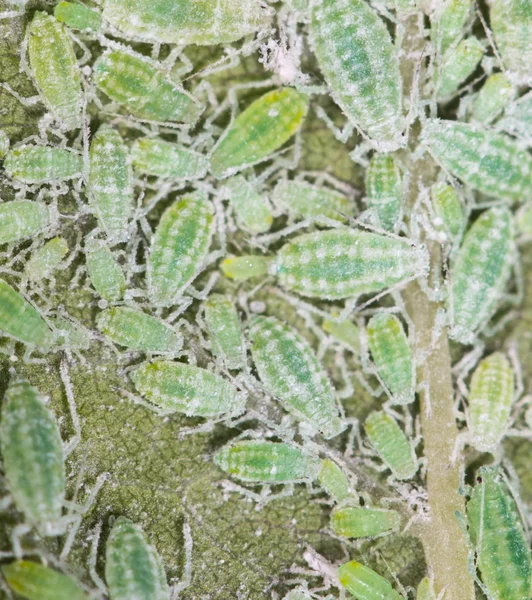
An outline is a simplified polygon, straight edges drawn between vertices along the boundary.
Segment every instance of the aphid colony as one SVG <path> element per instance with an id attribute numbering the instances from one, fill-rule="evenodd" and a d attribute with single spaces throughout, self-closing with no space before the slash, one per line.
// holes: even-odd
<path id="1" fill-rule="evenodd" d="M 416 72 L 428 80 L 411 84 L 431 91 L 405 90 L 399 42 L 402 20 L 421 10 L 415 2 L 395 0 L 388 8 L 362 0 L 318 0 L 269 4 L 258 0 L 103 0 L 99 9 L 61 1 L 51 14 L 36 11 L 27 27 L 21 58 L 46 109 L 38 136 L 14 141 L 0 131 L 1 175 L 13 189 L 13 197 L 0 203 L 0 330 L 7 355 L 30 361 L 61 352 L 81 359 L 96 342 L 110 348 L 127 375 L 119 394 L 164 418 L 178 413 L 192 419 L 198 431 L 210 431 L 219 422 L 241 433 L 214 453 L 212 462 L 230 478 L 226 485 L 263 505 L 302 483 L 332 506 L 329 533 L 344 544 L 393 534 L 430 514 L 430 505 L 420 493 L 427 466 L 417 444 L 414 405 L 423 385 L 415 327 L 400 296 L 408 286 L 417 285 L 428 302 L 438 302 L 441 320 L 432 337 L 448 336 L 458 348 L 474 346 L 456 380 L 463 424 L 451 462 L 458 460 L 465 445 L 492 456 L 495 464 L 479 468 L 464 517 L 471 544 L 472 575 L 489 600 L 529 600 L 532 590 L 532 563 L 526 530 L 511 482 L 501 464 L 501 442 L 506 435 L 532 436 L 521 424 L 519 374 L 514 356 L 501 349 L 483 357 L 490 323 L 518 282 L 518 235 L 532 232 L 526 212 L 532 187 L 532 103 L 522 89 L 532 84 L 532 7 L 519 0 L 493 0 L 489 18 L 496 50 L 473 35 L 474 5 L 468 0 L 446 0 L 426 9 L 431 24 L 427 67 L 421 55 Z M 83 436 L 64 446 L 56 418 L 36 388 L 13 372 L 1 407 L 0 442 L 6 486 L 22 521 L 11 531 L 14 561 L 1 567 L 6 584 L 24 599 L 84 599 L 95 593 L 68 573 L 66 560 L 81 522 L 108 476 L 100 474 L 83 508 L 66 501 L 65 456 Z M 208 79 L 208 69 L 181 54 L 189 45 L 223 45 L 250 57 L 274 33 L 275 18 L 294 21 L 324 87 L 311 85 L 302 72 L 288 82 L 275 74 L 218 98 Z M 100 593 L 114 600 L 170 600 L 190 582 L 192 538 L 185 525 L 186 564 L 183 580 L 171 590 L 160 556 L 140 527 L 123 515 L 113 521 L 105 549 L 105 584 L 96 572 L 97 534 L 90 573 Z M 328 173 L 298 172 L 306 123 L 314 111 L 343 143 L 357 129 L 370 155 L 350 155 L 366 165 L 362 203 L 351 186 Z M 359 551 L 355 559 L 333 568 L 335 586 L 361 600 L 400 600 L 407 593 L 389 580 L 389 572 L 370 569 Z M 414 135 L 437 175 L 409 204 L 409 135 Z M 67 535 L 57 568 L 27 559 L 23 538 L 30 532 L 40 537 Z M 56 289 L 88 288 L 94 301 L 83 324 L 60 309 Z M 405 509 L 374 499 L 359 484 L 357 463 L 386 474 L 386 486 Z M 377 398 L 369 408 L 352 415 L 342 399 L 353 396 L 354 376 Z M 347 125 L 340 133 L 319 103 L 321 94 L 333 100 Z M 418 584 L 417 600 L 442 598 L 429 575 Z M 291 590 L 284 600 L 326 598 L 306 585 Z M 65 213 L 61 201 L 70 193 L 77 212 Z M 85 40 L 98 49 L 79 59 Z M 448 108 L 459 97 L 458 121 Z M 334 350 L 333 369 L 323 355 Z M 78 423 L 70 387 L 72 421 Z M 434 262 L 437 247 L 445 268 Z M 251 88 L 251 101 L 237 98 Z M 479 65 L 487 67 L 479 86 Z M 338 369 L 347 391 L 340 392 Z"/>

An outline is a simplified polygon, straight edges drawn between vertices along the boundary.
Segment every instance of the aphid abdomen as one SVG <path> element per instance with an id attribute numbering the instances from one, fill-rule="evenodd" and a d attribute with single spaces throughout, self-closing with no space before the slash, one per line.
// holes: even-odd
<path id="1" fill-rule="evenodd" d="M 331 516 L 331 528 L 337 534 L 349 538 L 358 538 L 379 536 L 389 534 L 399 530 L 401 520 L 399 513 L 394 510 L 390 510 L 370 507 L 346 506 L 340 506 L 334 510 Z"/>
<path id="2" fill-rule="evenodd" d="M 402 183 L 398 165 L 392 155 L 376 153 L 371 160 L 366 173 L 366 190 L 369 207 L 375 211 L 376 225 L 388 231 L 393 231 L 400 221 L 402 212 Z"/>
<path id="3" fill-rule="evenodd" d="M 22 144 L 10 149 L 5 159 L 4 167 L 8 176 L 24 183 L 47 183 L 67 180 L 82 176 L 83 163 L 81 156 L 72 150 L 48 146 Z"/>
<path id="4" fill-rule="evenodd" d="M 338 570 L 338 574 L 341 585 L 345 588 L 359 600 L 404 600 L 402 596 L 394 590 L 388 580 L 381 576 L 371 569 L 355 561 L 351 561 L 340 566 Z"/>
<path id="5" fill-rule="evenodd" d="M 99 295 L 104 299 L 110 302 L 114 302 L 121 299 L 126 288 L 126 280 L 121 268 L 114 257 L 112 252 L 106 244 L 97 240 L 91 240 L 86 246 L 86 264 L 91 284 Z"/>
<path id="6" fill-rule="evenodd" d="M 15 201 L 0 203 L 0 244 L 16 242 L 33 237 L 40 233 L 49 227 L 52 221 L 52 216 L 50 208 L 45 204 L 37 201 L 25 200 L 13 200 Z"/>
<path id="7" fill-rule="evenodd" d="M 34 251 L 30 259 L 26 264 L 25 271 L 28 277 L 34 281 L 39 281 L 50 276 L 59 265 L 68 252 L 68 246 L 65 240 L 60 237 L 55 237 L 49 241 L 43 246 Z"/>
<path id="8" fill-rule="evenodd" d="M 97 32 L 101 29 L 102 21 L 101 14 L 81 4 L 63 1 L 57 4 L 54 10 L 54 16 L 58 21 L 63 23 L 72 29 Z"/>
<path id="9" fill-rule="evenodd" d="M 211 294 L 205 303 L 205 319 L 214 354 L 219 360 L 223 361 L 228 369 L 241 369 L 244 365 L 244 342 L 242 334 L 242 328 L 235 305 L 229 296 L 225 296 L 220 294 Z"/>
<path id="10" fill-rule="evenodd" d="M 238 219 L 242 225 L 254 233 L 263 233 L 269 230 L 273 222 L 273 217 L 270 209 L 264 197 L 256 191 L 252 184 L 243 177 L 239 175 L 224 181 L 223 188 L 224 195 L 226 195 L 234 209 Z"/>
<path id="11" fill-rule="evenodd" d="M 507 107 L 515 95 L 515 89 L 504 73 L 495 73 L 488 78 L 478 93 L 472 105 L 472 116 L 475 121 L 482 123 L 488 124 L 498 117 L 501 112 Z"/>
<path id="12" fill-rule="evenodd" d="M 436 88 L 438 99 L 443 101 L 449 100 L 458 89 L 474 71 L 478 65 L 484 53 L 484 46 L 476 37 L 472 36 L 462 41 L 455 47 L 449 49 L 444 55 L 441 70 L 441 75 L 437 79 Z"/>

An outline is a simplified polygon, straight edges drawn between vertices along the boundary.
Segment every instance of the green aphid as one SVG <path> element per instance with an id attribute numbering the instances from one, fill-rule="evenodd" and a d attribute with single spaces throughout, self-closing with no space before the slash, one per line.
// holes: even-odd
<path id="1" fill-rule="evenodd" d="M 258 0 L 217 0 L 215 3 L 211 0 L 146 0 L 104 0 L 103 17 L 120 31 L 129 37 L 154 43 L 213 45 L 233 42 L 245 36 L 266 28 L 270 22 L 274 11 Z"/>
<path id="2" fill-rule="evenodd" d="M 378 574 L 370 568 L 355 561 L 351 561 L 340 566 L 338 570 L 338 574 L 341 586 L 345 588 L 358 600 L 404 600 L 403 596 L 394 590 L 388 580 Z"/>
<path id="3" fill-rule="evenodd" d="M 492 452 L 496 450 L 507 428 L 515 393 L 515 376 L 513 368 L 506 357 L 502 353 L 497 352 L 480 361 L 472 376 L 468 401 L 468 427 L 471 437 L 471 443 L 479 452 Z"/>
<path id="4" fill-rule="evenodd" d="M 441 67 L 441 71 L 435 85 L 438 100 L 443 101 L 451 99 L 453 95 L 459 88 L 473 73 L 477 67 L 484 53 L 485 49 L 482 43 L 476 37 L 472 36 L 463 40 L 455 47 L 449 48 L 444 54 Z"/>
<path id="5" fill-rule="evenodd" d="M 102 125 L 98 130 L 92 140 L 89 153 L 89 172 L 88 183 L 89 201 L 98 219 L 100 225 L 111 243 L 125 241 L 128 236 L 128 224 L 133 212 L 133 195 L 132 174 L 129 153 L 119 133 L 107 125 Z"/>
<path id="6" fill-rule="evenodd" d="M 0 244 L 11 243 L 34 237 L 49 228 L 54 221 L 52 210 L 45 204 L 37 201 L 25 200 L 13 200 L 15 201 L 0 203 Z"/>
<path id="7" fill-rule="evenodd" d="M 96 32 L 100 31 L 102 23 L 102 17 L 99 13 L 87 7 L 82 4 L 70 2 L 61 2 L 54 8 L 54 15 L 57 20 L 63 23 L 72 29 Z"/>
<path id="8" fill-rule="evenodd" d="M 131 377 L 137 391 L 144 396 L 153 406 L 155 411 L 163 414 L 182 413 L 188 416 L 209 418 L 234 417 L 243 413 L 245 409 L 245 395 L 238 393 L 236 388 L 230 383 L 218 375 L 208 370 L 187 364 L 176 362 L 159 361 L 152 363 L 144 363 L 138 369 L 134 371 Z"/>
<path id="9" fill-rule="evenodd" d="M 179 352 L 182 346 L 182 337 L 170 326 L 160 319 L 145 313 L 140 310 L 128 307 L 112 307 L 99 313 L 96 320 L 97 328 L 113 342 L 130 350 L 152 353 L 164 353 L 175 354 Z"/>
<path id="10" fill-rule="evenodd" d="M 83 161 L 81 156 L 73 150 L 48 146 L 21 144 L 9 150 L 4 161 L 4 168 L 8 176 L 24 183 L 35 184 L 58 182 L 81 177 L 83 168 Z"/>
<path id="11" fill-rule="evenodd" d="M 315 480 L 320 470 L 320 461 L 295 445 L 289 444 L 255 440 L 249 441 L 238 441 L 227 445 L 215 455 L 214 462 L 225 472 L 244 482 L 255 483 L 286 483 L 309 482 Z"/>
<path id="12" fill-rule="evenodd" d="M 397 479 L 401 480 L 412 479 L 416 474 L 418 467 L 418 463 L 411 445 L 408 439 L 395 420 L 389 415 L 382 411 L 372 412 L 365 422 L 364 428 L 370 442 L 386 465 L 392 472 L 393 476 Z"/>
<path id="13" fill-rule="evenodd" d="M 61 573 L 47 566 L 33 562 L 20 560 L 1 567 L 4 578 L 11 589 L 19 596 L 27 600 L 89 600 L 89 597 L 72 577 Z"/>
<path id="14" fill-rule="evenodd" d="M 302 181 L 290 181 L 281 179 L 272 191 L 272 202 L 278 207 L 295 216 L 301 216 L 308 219 L 315 219 L 319 221 L 320 217 L 345 222 L 348 217 L 354 216 L 356 206 L 354 202 L 338 192 L 329 188 L 316 186 Z"/>
<path id="15" fill-rule="evenodd" d="M 245 363 L 244 343 L 241 324 L 234 301 L 231 297 L 219 294 L 211 294 L 204 304 L 204 317 L 213 352 L 217 359 L 221 361 L 229 369 L 240 369 L 244 367 Z"/>
<path id="16" fill-rule="evenodd" d="M 213 234 L 214 224 L 213 209 L 211 204 L 202 193 L 184 195 L 164 212 L 154 234 L 147 263 L 147 288 L 149 300 L 157 306 L 170 306 L 175 303 L 201 270 L 207 257 Z"/>
<path id="17" fill-rule="evenodd" d="M 67 131 L 81 127 L 83 100 L 80 71 L 72 43 L 63 25 L 52 16 L 42 12 L 36 12 L 27 30 L 27 47 L 30 66 L 32 75 L 43 101 L 55 118 L 59 120 Z"/>
<path id="18" fill-rule="evenodd" d="M 303 590 L 298 589 L 290 591 L 286 596 L 284 596 L 283 600 L 312 600 L 312 598 L 308 592 L 304 590 Z"/>
<path id="19" fill-rule="evenodd" d="M 0 129 L 0 160 L 1 160 L 7 155 L 10 145 L 10 140 L 5 131 L 4 131 Z"/>
<path id="20" fill-rule="evenodd" d="M 436 7 L 434 12 L 431 16 L 431 38 L 437 52 L 441 57 L 450 48 L 456 45 L 461 39 L 463 35 L 468 21 L 471 15 L 474 4 L 473 0 L 443 0 L 436 3 Z"/>
<path id="21" fill-rule="evenodd" d="M 369 322 L 367 326 L 368 343 L 372 358 L 378 373 L 390 393 L 392 404 L 407 404 L 414 401 L 416 380 L 414 364 L 413 352 L 401 321 L 395 316 L 385 312 L 375 315 Z"/>
<path id="22" fill-rule="evenodd" d="M 203 179 L 209 170 L 209 159 L 202 154 L 179 145 L 170 143 L 160 139 L 150 138 L 140 138 L 135 141 L 132 147 L 131 154 L 134 167 L 136 171 L 147 175 L 170 179 L 177 181 L 186 181 Z"/>
<path id="23" fill-rule="evenodd" d="M 437 600 L 433 585 L 431 581 L 428 577 L 424 577 L 420 582 L 417 588 L 416 595 L 416 600 Z"/>
<path id="24" fill-rule="evenodd" d="M 292 88 L 281 88 L 266 93 L 245 109 L 233 122 L 213 152 L 211 159 L 211 171 L 214 176 L 219 179 L 232 175 L 245 168 L 266 160 L 297 132 L 303 124 L 308 110 L 308 98 Z"/>
<path id="25" fill-rule="evenodd" d="M 505 208 L 495 207 L 481 214 L 467 233 L 451 267 L 451 287 L 448 302 L 452 325 L 450 333 L 452 338 L 462 343 L 473 343 L 476 334 L 484 328 L 495 311 L 508 282 L 515 259 L 515 250 L 512 214 Z"/>
<path id="26" fill-rule="evenodd" d="M 528 237 L 532 237 L 532 202 L 529 201 L 524 204 L 518 211 L 515 216 L 515 221 L 517 232 L 521 235 Z"/>
<path id="27" fill-rule="evenodd" d="M 480 123 L 489 124 L 495 120 L 511 102 L 515 96 L 516 90 L 504 73 L 496 73 L 487 78 L 487 79 L 472 103 L 472 119 Z"/>
<path id="28" fill-rule="evenodd" d="M 85 251 L 86 263 L 89 278 L 92 285 L 100 297 L 110 302 L 115 302 L 121 299 L 126 289 L 126 280 L 122 269 L 114 257 L 113 253 L 105 243 L 99 240 L 92 240 L 86 243 Z"/>
<path id="29" fill-rule="evenodd" d="M 336 463 L 329 459 L 322 459 L 318 479 L 319 484 L 333 500 L 336 503 L 341 503 L 352 497 L 354 493 L 352 489 L 348 478 L 342 470 Z"/>
<path id="30" fill-rule="evenodd" d="M 333 531 L 340 536 L 348 538 L 355 538 L 373 537 L 386 535 L 399 531 L 401 520 L 399 512 L 392 510 L 368 507 L 350 506 L 340 506 L 332 512 L 330 524 Z"/>
<path id="31" fill-rule="evenodd" d="M 532 139 L 532 93 L 527 93 L 516 101 L 512 103 L 507 107 L 503 116 L 497 125 L 509 133 L 518 137 L 528 140 Z"/>
<path id="32" fill-rule="evenodd" d="M 149 543 L 141 528 L 125 517 L 119 517 L 114 524 L 106 544 L 105 565 L 105 576 L 111 600 L 170 600 L 171 595 L 161 559 L 155 547 Z"/>
<path id="33" fill-rule="evenodd" d="M 21 342 L 31 347 L 35 347 L 41 350 L 47 351 L 52 345 L 54 341 L 54 337 L 53 333 L 37 310 L 17 292 L 4 281 L 0 279 L 0 335 L 9 337 Z"/>
<path id="34" fill-rule="evenodd" d="M 249 332 L 249 337 L 252 356 L 260 378 L 267 391 L 276 397 L 287 411 L 297 418 L 310 424 L 327 439 L 338 436 L 347 426 L 340 416 L 334 389 L 309 343 L 294 329 L 273 317 L 254 317 Z"/>
<path id="35" fill-rule="evenodd" d="M 431 199 L 436 218 L 434 224 L 445 236 L 445 241 L 449 241 L 454 246 L 460 243 L 467 223 L 467 218 L 462 200 L 454 187 L 443 182 L 433 184 L 431 191 Z"/>
<path id="36" fill-rule="evenodd" d="M 516 141 L 506 135 L 474 125 L 452 121 L 436 120 L 428 120 L 422 132 L 422 140 L 428 147 L 437 160 L 454 176 L 459 178 L 472 188 L 488 195 L 502 200 L 517 201 L 526 197 L 532 187 L 532 156 L 520 147 Z"/>
<path id="37" fill-rule="evenodd" d="M 112 100 L 125 107 L 136 117 L 143 120 L 159 122 L 177 121 L 191 124 L 197 120 L 203 109 L 196 99 L 179 85 L 167 77 L 165 73 L 152 62 L 126 49 L 124 50 L 109 50 L 99 57 L 93 67 L 94 84 Z"/>
<path id="38" fill-rule="evenodd" d="M 246 229 L 255 234 L 263 233 L 269 230 L 273 222 L 273 217 L 269 206 L 266 200 L 261 194 L 257 192 L 254 186 L 242 176 L 238 175 L 224 181 L 222 190 L 224 195 L 229 201 L 236 214 L 238 223 Z"/>
<path id="39" fill-rule="evenodd" d="M 225 259 L 221 264 L 221 268 L 225 276 L 236 281 L 241 281 L 256 277 L 267 275 L 272 259 L 268 257 L 257 255 L 244 255 Z"/>
<path id="40" fill-rule="evenodd" d="M 477 473 L 475 486 L 470 500 L 467 505 L 467 514 L 471 539 L 476 553 L 476 560 L 484 586 L 493 600 L 529 600 L 532 586 L 532 565 L 529 544 L 517 506 L 500 467 L 481 467 Z"/>
<path id="41" fill-rule="evenodd" d="M 69 250 L 67 242 L 62 237 L 55 237 L 39 248 L 34 251 L 30 259 L 25 266 L 25 274 L 33 281 L 39 281 L 50 277 L 59 266 Z"/>
<path id="42" fill-rule="evenodd" d="M 393 155 L 376 153 L 372 158 L 369 164 L 366 175 L 366 191 L 369 207 L 373 214 L 377 226 L 388 231 L 394 231 L 401 222 L 403 189 L 401 177 L 397 163 Z"/>
<path id="43" fill-rule="evenodd" d="M 415 12 L 419 10 L 419 0 L 394 0 L 394 7 L 399 15 L 407 15 Z"/>
<path id="44" fill-rule="evenodd" d="M 311 43 L 320 68 L 336 102 L 351 122 L 372 140 L 380 151 L 387 152 L 395 150 L 403 145 L 402 82 L 399 68 L 398 51 L 391 38 L 386 25 L 365 0 L 324 0 L 314 5 L 311 23 Z"/>
<path id="45" fill-rule="evenodd" d="M 359 356 L 361 347 L 360 344 L 360 329 L 352 322 L 348 320 L 338 321 L 331 319 L 325 319 L 322 325 L 323 330 L 332 336 L 343 345 L 345 346 L 355 354 Z"/>
<path id="46" fill-rule="evenodd" d="M 86 328 L 78 323 L 76 323 L 59 316 L 54 317 L 50 317 L 49 322 L 54 328 L 56 339 L 56 343 L 61 346 L 71 350 L 88 350 L 90 346 L 92 338 L 90 331 Z"/>

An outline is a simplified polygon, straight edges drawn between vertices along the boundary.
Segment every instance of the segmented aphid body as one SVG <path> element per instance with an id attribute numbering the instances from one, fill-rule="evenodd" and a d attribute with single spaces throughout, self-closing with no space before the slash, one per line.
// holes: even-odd
<path id="1" fill-rule="evenodd" d="M 350 498 L 353 494 L 349 480 L 343 471 L 336 463 L 329 459 L 325 459 L 321 461 L 321 467 L 318 476 L 319 484 L 336 503 L 340 503 Z"/>
<path id="2" fill-rule="evenodd" d="M 431 16 L 431 37 L 438 53 L 442 55 L 451 47 L 456 45 L 462 37 L 464 32 L 465 26 L 472 12 L 473 4 L 472 0 L 443 0 L 437 3 L 434 12 Z"/>
<path id="3" fill-rule="evenodd" d="M 241 323 L 234 302 L 230 297 L 219 294 L 211 294 L 204 304 L 204 316 L 213 352 L 217 358 L 221 361 L 230 369 L 238 369 L 243 368 L 245 362 L 244 343 Z"/>
<path id="4" fill-rule="evenodd" d="M 333 511 L 330 522 L 332 530 L 339 535 L 348 538 L 359 538 L 380 536 L 390 534 L 399 530 L 401 520 L 398 512 L 394 510 L 383 509 L 370 507 L 346 506 L 340 506 Z"/>
<path id="5" fill-rule="evenodd" d="M 341 585 L 345 588 L 359 600 L 404 600 L 402 596 L 393 589 L 389 581 L 371 569 L 355 561 L 351 561 L 340 566 L 338 570 L 338 574 Z"/>
<path id="6" fill-rule="evenodd" d="M 273 222 L 273 217 L 269 205 L 263 196 L 257 192 L 253 185 L 242 176 L 237 175 L 224 181 L 223 188 L 222 188 L 224 196 L 228 198 L 237 216 L 237 219 L 242 226 L 254 233 L 263 233 L 269 230 Z"/>
<path id="7" fill-rule="evenodd" d="M 434 184 L 431 189 L 431 196 L 432 204 L 436 217 L 434 221 L 435 226 L 444 232 L 446 237 L 455 248 L 460 242 L 467 223 L 467 218 L 463 204 L 459 195 L 452 186 L 442 182 Z"/>
<path id="8" fill-rule="evenodd" d="M 60 237 L 55 237 L 47 242 L 41 247 L 34 251 L 30 259 L 25 266 L 25 274 L 33 281 L 39 281 L 50 277 L 59 266 L 62 260 L 68 252 L 68 246 L 65 240 Z"/>
<path id="9" fill-rule="evenodd" d="M 45 204 L 37 201 L 25 200 L 15 200 L 0 204 L 0 244 L 17 242 L 34 237 L 48 229 L 54 220 L 54 215 L 51 208 Z"/>
<path id="10" fill-rule="evenodd" d="M 484 46 L 476 37 L 472 36 L 462 41 L 455 47 L 449 49 L 444 55 L 440 75 L 437 79 L 436 88 L 438 99 L 443 101 L 451 99 L 453 95 L 464 82 L 470 77 L 477 67 L 484 53 Z"/>
<path id="11" fill-rule="evenodd" d="M 48 146 L 21 144 L 10 149 L 4 161 L 4 167 L 8 176 L 24 183 L 33 184 L 38 184 L 62 181 L 81 177 L 83 168 L 82 157 L 73 150 Z"/>
<path id="12" fill-rule="evenodd" d="M 96 32 L 100 31 L 102 24 L 102 17 L 99 13 L 81 4 L 69 2 L 59 2 L 54 9 L 54 15 L 57 20 L 65 24 L 70 28 L 85 31 L 91 31 Z"/>
<path id="13" fill-rule="evenodd" d="M 374 212 L 374 216 L 377 226 L 392 232 L 400 222 L 402 213 L 402 198 L 403 194 L 401 177 L 397 163 L 392 155 L 375 153 L 370 162 L 366 174 L 366 192 L 370 209 Z"/>
<path id="14" fill-rule="evenodd" d="M 85 253 L 87 269 L 91 284 L 99 295 L 104 299 L 110 302 L 114 302 L 121 299 L 126 289 L 126 280 L 121 268 L 108 246 L 102 240 L 92 240 L 86 243 Z"/>
<path id="15" fill-rule="evenodd" d="M 513 99 L 515 95 L 515 88 L 504 73 L 495 73 L 488 78 L 478 93 L 472 105 L 472 118 L 476 121 L 480 123 L 488 124 L 495 120 L 510 103 Z"/>

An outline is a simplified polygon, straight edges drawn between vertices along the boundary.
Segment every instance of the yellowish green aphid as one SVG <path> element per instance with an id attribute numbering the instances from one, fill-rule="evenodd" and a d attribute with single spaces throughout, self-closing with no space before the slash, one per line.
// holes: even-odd
<path id="1" fill-rule="evenodd" d="M 167 353 L 174 354 L 178 353 L 182 346 L 182 338 L 174 329 L 161 320 L 137 309 L 126 307 L 112 307 L 98 314 L 96 321 L 98 329 L 113 342 L 130 350 L 154 353 Z"/>
<path id="2" fill-rule="evenodd" d="M 286 87 L 274 90 L 263 95 L 249 106 L 235 119 L 213 152 L 211 159 L 211 172 L 217 178 L 224 178 L 234 174 L 243 169 L 267 159 L 299 130 L 306 116 L 308 109 L 308 98 L 294 89 Z"/>
<path id="3" fill-rule="evenodd" d="M 432 204 L 436 217 L 433 224 L 444 233 L 447 240 L 454 246 L 460 243 L 467 223 L 467 218 L 462 200 L 454 187 L 445 183 L 441 182 L 434 184 L 431 188 L 431 196 Z"/>
<path id="4" fill-rule="evenodd" d="M 417 471 L 418 467 L 418 463 L 411 445 L 408 439 L 395 420 L 388 414 L 382 411 L 371 413 L 369 417 L 365 420 L 364 428 L 370 442 L 386 465 L 392 472 L 393 476 L 397 479 L 402 480 L 413 478 Z"/>
<path id="5" fill-rule="evenodd" d="M 338 570 L 338 574 L 341 585 L 345 588 L 358 600 L 403 600 L 402 596 L 394 590 L 388 580 L 381 576 L 371 569 L 355 561 L 351 561 L 340 566 Z"/>
<path id="6" fill-rule="evenodd" d="M 126 280 L 122 269 L 116 260 L 112 252 L 106 244 L 100 240 L 92 240 L 86 243 L 85 253 L 87 270 L 92 285 L 98 294 L 104 299 L 110 302 L 115 302 L 121 299 L 126 289 Z"/>
<path id="7" fill-rule="evenodd" d="M 495 73 L 488 78 L 474 100 L 472 106 L 472 117 L 476 122 L 488 124 L 495 120 L 510 103 L 513 99 L 515 95 L 515 88 L 504 73 Z"/>
<path id="8" fill-rule="evenodd" d="M 21 144 L 9 150 L 4 162 L 4 167 L 8 176 L 24 183 L 44 183 L 68 180 L 82 176 L 83 161 L 81 156 L 73 150 L 48 146 Z"/>
<path id="9" fill-rule="evenodd" d="M 254 317 L 249 332 L 249 337 L 252 356 L 260 378 L 266 389 L 280 401 L 285 409 L 297 418 L 310 424 L 320 432 L 327 439 L 338 436 L 347 426 L 340 416 L 334 389 L 309 343 L 294 329 L 273 317 Z"/>
<path id="10" fill-rule="evenodd" d="M 468 20 L 472 12 L 474 4 L 472 0 L 442 0 L 435 3 L 436 6 L 434 12 L 431 16 L 431 34 L 432 40 L 438 53 L 442 55 L 451 47 L 456 45 L 462 37 Z"/>
<path id="11" fill-rule="evenodd" d="M 6 155 L 9 149 L 10 145 L 10 140 L 6 133 L 2 130 L 0 128 L 0 160 L 4 158 Z"/>
<path id="12" fill-rule="evenodd" d="M 339 535 L 348 538 L 359 538 L 380 536 L 390 534 L 399 530 L 401 520 L 398 511 L 392 510 L 368 507 L 350 506 L 340 506 L 333 511 L 330 522 L 332 530 Z"/>
<path id="13" fill-rule="evenodd" d="M 372 158 L 366 172 L 366 192 L 370 209 L 373 213 L 374 221 L 377 226 L 388 231 L 394 231 L 401 220 L 402 212 L 402 199 L 403 193 L 401 177 L 397 163 L 392 154 L 375 153 Z"/>
<path id="14" fill-rule="evenodd" d="M 30 259 L 25 266 L 25 271 L 27 275 L 31 280 L 36 281 L 50 277 L 54 271 L 59 265 L 68 252 L 68 245 L 64 239 L 60 237 L 55 237 L 49 241 L 43 246 L 34 251 Z"/>
<path id="15" fill-rule="evenodd" d="M 258 255 L 248 255 L 229 258 L 225 259 L 221 264 L 221 268 L 225 276 L 231 279 L 238 280 L 246 280 L 250 278 L 267 275 L 269 266 L 271 262 L 271 258 Z"/>
<path id="16" fill-rule="evenodd" d="M 36 12 L 27 30 L 27 49 L 32 75 L 43 101 L 55 118 L 59 120 L 65 129 L 69 130 L 81 127 L 83 100 L 80 71 L 72 43 L 62 24 L 52 16 L 42 12 Z"/>
<path id="17" fill-rule="evenodd" d="M 101 15 L 97 12 L 81 4 L 72 2 L 67 2 L 63 1 L 56 5 L 54 12 L 55 18 L 69 27 L 73 29 L 97 32 L 101 29 L 102 21 Z"/>
<path id="18" fill-rule="evenodd" d="M 355 324 L 348 320 L 341 321 L 339 322 L 332 319 L 325 319 L 322 325 L 323 330 L 331 335 L 342 344 L 358 355 L 360 352 L 360 330 Z"/>
<path id="19" fill-rule="evenodd" d="M 128 50 L 109 50 L 98 58 L 93 67 L 94 81 L 98 88 L 114 101 L 126 107 L 134 116 L 144 120 L 160 122 L 177 121 L 192 123 L 196 121 L 203 109 L 196 99 L 168 77 L 160 68 L 147 59 Z"/>
<path id="20" fill-rule="evenodd" d="M 34 237 L 48 228 L 53 221 L 53 215 L 51 209 L 45 204 L 37 201 L 25 200 L 15 200 L 0 204 L 0 244 L 11 243 Z"/>
<path id="21" fill-rule="evenodd" d="M 336 503 L 340 503 L 352 497 L 353 493 L 349 480 L 343 471 L 336 463 L 329 459 L 322 459 L 321 466 L 318 476 L 319 484 Z"/>
<path id="22" fill-rule="evenodd" d="M 518 211 L 515 217 L 515 221 L 517 232 L 520 234 L 528 237 L 532 235 L 532 202 L 526 202 Z"/>
<path id="23" fill-rule="evenodd" d="M 441 68 L 441 72 L 436 84 L 436 90 L 438 99 L 444 101 L 450 99 L 458 89 L 475 70 L 479 63 L 484 53 L 484 46 L 476 37 L 472 36 L 463 40 L 455 47 L 449 48 L 444 55 Z"/>
<path id="24" fill-rule="evenodd" d="M 223 186 L 223 190 L 224 196 L 228 198 L 236 214 L 238 223 L 253 233 L 263 233 L 269 230 L 273 222 L 273 217 L 269 205 L 263 196 L 255 190 L 254 186 L 242 176 L 238 175 L 224 181 Z"/>
<path id="25" fill-rule="evenodd" d="M 437 600 L 433 585 L 431 581 L 428 577 L 424 577 L 420 582 L 417 589 L 416 596 L 416 600 Z"/>
<path id="26" fill-rule="evenodd" d="M 49 319 L 54 328 L 56 337 L 56 343 L 59 345 L 72 350 L 88 350 L 90 346 L 92 337 L 90 331 L 86 328 L 78 323 L 75 323 L 65 318 L 57 316 Z"/>
<path id="27" fill-rule="evenodd" d="M 244 344 L 241 325 L 234 301 L 229 296 L 218 294 L 211 294 L 204 304 L 204 318 L 214 354 L 228 369 L 242 369 L 245 363 Z"/>

